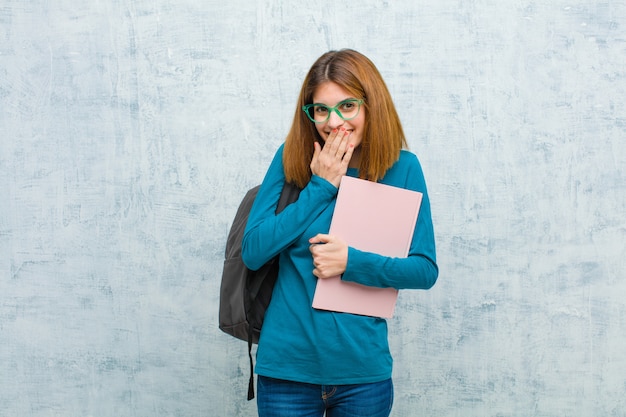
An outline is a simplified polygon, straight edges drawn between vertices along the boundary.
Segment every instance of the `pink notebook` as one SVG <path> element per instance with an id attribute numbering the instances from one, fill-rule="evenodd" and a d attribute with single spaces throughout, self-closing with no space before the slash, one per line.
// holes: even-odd
<path id="1" fill-rule="evenodd" d="M 343 176 L 340 186 L 329 233 L 339 236 L 351 246 L 362 251 L 371 252 L 390 257 L 407 257 L 410 246 L 422 199 L 422 193 L 351 177 Z M 392 318 L 398 294 L 397 289 L 370 287 L 351 282 L 343 281 L 338 277 L 318 280 L 312 307 L 319 309 L 385 318 Z"/>

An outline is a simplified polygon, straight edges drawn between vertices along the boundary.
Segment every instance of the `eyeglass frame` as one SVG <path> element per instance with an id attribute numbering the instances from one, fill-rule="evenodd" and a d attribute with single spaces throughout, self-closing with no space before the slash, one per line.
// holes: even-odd
<path id="1" fill-rule="evenodd" d="M 330 118 L 332 111 L 334 111 L 342 120 L 347 121 L 352 120 L 358 116 L 360 112 L 361 105 L 365 102 L 363 99 L 350 98 L 341 101 L 332 107 L 322 103 L 313 103 L 302 106 L 302 109 L 306 115 L 308 119 L 314 123 L 326 123 Z M 348 102 L 353 102 L 357 104 L 358 108 L 357 112 L 354 116 L 349 118 L 345 118 L 341 113 L 338 108 Z M 312 118 L 308 111 L 315 106 L 324 106 L 328 110 L 328 114 L 325 120 L 319 121 Z"/>

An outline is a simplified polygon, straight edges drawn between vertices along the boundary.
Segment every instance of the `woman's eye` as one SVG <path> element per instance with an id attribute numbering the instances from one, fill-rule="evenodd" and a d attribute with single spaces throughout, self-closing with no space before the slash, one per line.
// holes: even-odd
<path id="1" fill-rule="evenodd" d="M 316 106 L 315 108 L 315 112 L 319 114 L 324 114 L 328 112 L 328 109 L 326 107 L 322 106 Z"/>

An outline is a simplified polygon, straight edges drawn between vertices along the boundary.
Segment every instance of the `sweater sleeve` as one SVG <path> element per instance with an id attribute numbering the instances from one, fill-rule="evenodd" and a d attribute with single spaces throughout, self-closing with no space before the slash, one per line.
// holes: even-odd
<path id="1" fill-rule="evenodd" d="M 244 264 L 252 270 L 256 270 L 293 243 L 304 233 L 307 228 L 334 199 L 338 190 L 329 182 L 317 176 L 313 175 L 309 183 L 301 192 L 297 201 L 289 205 L 279 214 L 275 212 L 285 179 L 284 170 L 282 162 L 283 146 L 281 146 L 276 153 L 263 181 L 252 207 L 245 230 L 242 245 L 242 256 Z"/>
<path id="2" fill-rule="evenodd" d="M 406 153 L 398 168 L 402 173 L 390 172 L 383 181 L 387 180 L 395 185 L 423 193 L 422 201 L 412 240 L 407 258 L 395 258 L 362 251 L 350 247 L 348 253 L 348 260 L 345 272 L 342 276 L 342 280 L 356 282 L 367 286 L 382 287 L 390 287 L 398 289 L 430 289 L 435 283 L 438 276 L 438 267 L 436 263 L 435 241 L 429 200 L 423 173 L 418 160 L 413 154 Z"/>

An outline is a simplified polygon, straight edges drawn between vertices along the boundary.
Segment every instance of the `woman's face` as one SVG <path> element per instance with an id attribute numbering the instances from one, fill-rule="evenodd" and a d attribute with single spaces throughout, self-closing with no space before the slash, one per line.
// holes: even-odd
<path id="1" fill-rule="evenodd" d="M 315 124 L 316 129 L 323 140 L 326 141 L 330 134 L 334 129 L 345 128 L 350 134 L 348 143 L 354 144 L 355 151 L 358 148 L 362 141 L 365 125 L 365 107 L 361 105 L 360 110 L 357 116 L 350 120 L 344 120 L 335 112 L 331 110 L 329 119 L 325 122 Z M 351 95 L 338 84 L 328 81 L 319 86 L 315 91 L 313 98 L 313 103 L 320 103 L 332 107 L 336 106 L 341 102 L 348 99 L 354 99 L 358 98 Z"/>

